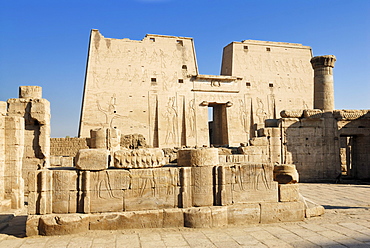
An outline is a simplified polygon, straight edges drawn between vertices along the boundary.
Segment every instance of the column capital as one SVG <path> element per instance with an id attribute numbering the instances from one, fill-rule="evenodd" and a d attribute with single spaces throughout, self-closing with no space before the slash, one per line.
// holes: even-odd
<path id="1" fill-rule="evenodd" d="M 313 69 L 325 67 L 330 67 L 334 68 L 334 64 L 336 60 L 336 57 L 333 55 L 325 55 L 323 56 L 317 56 L 312 58 L 310 62 L 311 62 Z"/>

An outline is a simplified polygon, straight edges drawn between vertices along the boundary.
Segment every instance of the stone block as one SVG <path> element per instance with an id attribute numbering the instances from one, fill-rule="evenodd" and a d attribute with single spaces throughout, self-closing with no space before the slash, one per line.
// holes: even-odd
<path id="1" fill-rule="evenodd" d="M 288 222 L 297 221 L 303 221 L 305 216 L 305 212 L 304 205 L 302 202 L 287 202 L 269 203 L 265 202 L 267 203 L 260 203 L 261 207 L 261 223 L 265 224 L 266 223 Z"/>
<path id="2" fill-rule="evenodd" d="M 226 164 L 226 156 L 228 155 L 219 155 L 219 163 L 220 165 L 225 164 Z"/>
<path id="3" fill-rule="evenodd" d="M 39 123 L 36 125 L 46 125 L 47 129 L 42 134 L 41 132 L 41 136 L 43 136 L 48 140 L 48 144 L 50 145 L 50 103 L 48 100 L 44 99 L 36 99 L 31 102 L 31 111 L 30 109 L 31 118 L 35 119 Z M 47 132 L 49 135 L 45 136 L 43 135 Z"/>
<path id="4" fill-rule="evenodd" d="M 108 189 L 106 190 L 100 190 L 90 191 L 90 212 L 93 213 L 115 212 L 119 212 L 124 211 L 125 207 L 124 206 L 124 202 L 123 191 L 121 190 Z"/>
<path id="5" fill-rule="evenodd" d="M 219 161 L 218 154 L 218 149 L 216 148 L 198 148 L 196 149 L 189 148 L 185 149 L 180 149 L 178 152 L 178 166 L 204 167 L 205 166 L 214 166 L 218 165 Z"/>
<path id="6" fill-rule="evenodd" d="M 165 165 L 165 161 L 164 154 L 162 150 L 158 148 L 145 148 L 132 150 L 130 149 L 124 148 L 115 152 L 114 153 L 114 166 L 117 168 L 150 168 L 161 167 Z"/>
<path id="7" fill-rule="evenodd" d="M 184 214 L 182 209 L 176 208 L 172 208 L 174 209 L 163 209 L 163 228 L 184 227 Z"/>
<path id="8" fill-rule="evenodd" d="M 224 206 L 212 206 L 210 207 L 211 211 L 211 227 L 220 227 L 227 226 L 228 224 L 228 208 Z"/>
<path id="9" fill-rule="evenodd" d="M 179 206 L 180 184 L 179 168 L 157 168 L 155 169 L 139 169 L 141 170 L 134 169 L 130 170 L 130 188 L 125 191 L 125 207 L 126 211 L 154 209 L 173 208 Z"/>
<path id="10" fill-rule="evenodd" d="M 125 223 L 126 227 L 124 228 L 162 228 L 163 226 L 163 211 L 159 210 L 147 210 L 145 211 L 126 212 L 122 214 L 122 222 Z"/>
<path id="11" fill-rule="evenodd" d="M 90 132 L 90 148 L 95 149 L 107 149 L 107 136 L 106 129 L 104 128 L 98 128 L 96 129 L 91 129 Z"/>
<path id="12" fill-rule="evenodd" d="M 213 167 L 192 167 L 191 170 L 191 183 L 192 205 L 197 207 L 204 206 L 212 206 L 214 201 L 213 196 Z"/>
<path id="13" fill-rule="evenodd" d="M 39 231 L 38 229 L 39 225 L 39 221 L 41 217 L 40 215 L 30 215 L 30 213 L 27 217 L 26 226 L 26 236 L 31 237 L 29 236 L 34 236 L 39 235 Z"/>
<path id="14" fill-rule="evenodd" d="M 270 202 L 278 202 L 278 192 L 277 183 L 272 180 L 272 170 L 273 166 L 270 164 L 265 164 L 249 163 L 245 164 L 230 166 L 222 166 L 222 181 L 218 181 L 218 185 L 223 185 L 219 188 L 223 191 L 221 197 L 222 197 L 221 202 L 225 202 L 227 204 L 231 202 L 236 203 Z"/>
<path id="15" fill-rule="evenodd" d="M 254 224 L 258 224 L 260 221 L 260 216 L 261 212 L 260 208 L 260 204 L 256 203 L 250 203 L 248 204 L 236 204 L 228 206 L 227 205 L 228 220 L 228 224 L 235 225 Z"/>
<path id="16" fill-rule="evenodd" d="M 297 184 L 279 184 L 278 189 L 279 187 L 279 201 L 282 202 L 295 202 L 299 200 L 299 185 Z"/>
<path id="17" fill-rule="evenodd" d="M 38 86 L 20 86 L 19 89 L 19 98 L 29 98 L 33 99 L 42 98 L 42 87 Z"/>
<path id="18" fill-rule="evenodd" d="M 212 219 L 211 209 L 208 207 L 200 207 L 198 208 L 191 208 L 184 210 L 184 225 L 185 227 L 196 228 L 206 228 L 211 227 Z"/>
<path id="19" fill-rule="evenodd" d="M 151 210 L 149 211 L 138 211 L 132 212 L 112 213 L 96 214 L 90 215 L 90 221 L 89 225 L 91 230 L 111 230 L 130 229 L 135 228 L 139 229 L 144 228 L 163 228 L 163 211 L 159 210 Z"/>
<path id="20" fill-rule="evenodd" d="M 76 213 L 77 211 L 77 197 L 78 191 L 53 191 L 52 194 L 52 212 L 55 213 Z"/>
<path id="21" fill-rule="evenodd" d="M 7 113 L 7 102 L 3 101 L 0 101 L 0 116 L 5 116 Z"/>
<path id="22" fill-rule="evenodd" d="M 78 152 L 78 153 L 75 159 L 75 165 L 77 169 L 82 170 L 89 170 L 93 171 L 98 170 L 104 170 L 108 168 L 109 152 L 108 150 L 104 149 L 83 149 Z"/>
<path id="23" fill-rule="evenodd" d="M 80 214 L 64 214 L 59 215 L 47 215 L 41 216 L 39 224 L 39 235 L 51 236 L 60 235 L 72 234 L 76 233 L 85 232 L 89 230 L 89 216 Z"/>
<path id="24" fill-rule="evenodd" d="M 107 148 L 112 152 L 114 152 L 120 150 L 120 146 L 121 132 L 119 129 L 113 128 L 107 128 Z"/>
<path id="25" fill-rule="evenodd" d="M 276 165 L 275 164 L 273 173 L 274 177 L 274 180 L 280 183 L 281 184 L 295 183 L 299 182 L 299 175 L 294 164 L 284 164 L 280 165 Z"/>
<path id="26" fill-rule="evenodd" d="M 90 230 L 115 230 L 124 229 L 125 225 L 122 222 L 122 214 L 124 213 L 103 213 L 101 214 L 90 214 L 90 218 L 89 227 Z"/>
<path id="27" fill-rule="evenodd" d="M 324 207 L 320 205 L 315 205 L 317 206 L 312 206 L 308 208 L 305 209 L 305 217 L 308 218 L 320 216 L 324 214 L 325 213 L 325 209 Z"/>
<path id="28" fill-rule="evenodd" d="M 251 139 L 250 142 L 251 146 L 266 146 L 268 145 L 268 141 L 267 137 L 255 137 Z"/>

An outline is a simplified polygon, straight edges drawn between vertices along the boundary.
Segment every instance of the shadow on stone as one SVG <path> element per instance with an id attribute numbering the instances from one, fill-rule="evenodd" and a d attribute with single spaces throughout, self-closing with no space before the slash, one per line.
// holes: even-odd
<path id="1" fill-rule="evenodd" d="M 26 227 L 27 215 L 15 216 L 12 214 L 8 214 L 6 215 L 0 215 L 0 234 L 4 234 L 14 236 L 19 238 L 26 237 Z"/>
<path id="2" fill-rule="evenodd" d="M 325 205 L 321 205 L 326 209 L 366 209 L 366 210 L 370 208 L 367 207 L 358 207 L 342 206 L 337 206 Z"/>

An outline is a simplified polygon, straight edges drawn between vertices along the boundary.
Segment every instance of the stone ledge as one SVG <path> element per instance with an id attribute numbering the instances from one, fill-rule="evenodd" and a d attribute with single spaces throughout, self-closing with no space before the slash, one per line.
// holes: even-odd
<path id="1" fill-rule="evenodd" d="M 156 210 L 138 211 L 118 212 L 95 214 L 58 214 L 36 215 L 29 215 L 26 224 L 26 232 L 27 236 L 43 235 L 47 236 L 56 235 L 62 235 L 83 232 L 91 230 L 116 230 L 127 229 L 180 227 L 201 228 L 207 228 L 220 227 L 230 225 L 235 225 L 300 221 L 304 220 L 305 214 L 304 202 L 278 202 L 272 203 L 238 204 L 226 206 L 194 207 L 183 209 L 179 208 Z"/>

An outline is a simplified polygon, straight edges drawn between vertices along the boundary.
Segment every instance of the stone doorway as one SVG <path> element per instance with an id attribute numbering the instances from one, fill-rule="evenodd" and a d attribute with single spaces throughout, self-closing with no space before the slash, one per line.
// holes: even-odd
<path id="1" fill-rule="evenodd" d="M 340 149 L 341 163 L 341 167 L 342 175 L 353 177 L 355 176 L 355 170 L 353 162 L 354 154 L 353 155 L 354 148 L 354 144 L 355 136 L 341 136 L 340 139 Z"/>
<path id="2" fill-rule="evenodd" d="M 210 145 L 217 146 L 224 146 L 229 144 L 228 135 L 227 115 L 226 108 L 226 104 L 214 103 L 209 103 L 208 107 L 209 112 L 211 112 L 211 118 L 209 118 L 209 135 Z"/>

